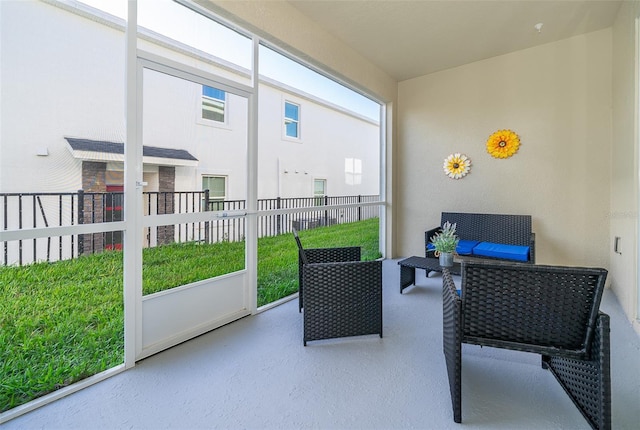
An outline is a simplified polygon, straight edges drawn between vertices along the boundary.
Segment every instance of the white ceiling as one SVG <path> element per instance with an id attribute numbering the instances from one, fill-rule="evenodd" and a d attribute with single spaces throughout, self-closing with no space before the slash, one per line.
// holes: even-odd
<path id="1" fill-rule="evenodd" d="M 617 0 L 590 1 L 574 0 L 557 1 L 549 0 L 439 0 L 288 0 L 295 8 L 385 71 L 392 77 L 400 81 L 472 62 L 601 29 L 612 26 L 621 3 Z M 544 23 L 541 32 L 536 31 L 536 23 Z"/>

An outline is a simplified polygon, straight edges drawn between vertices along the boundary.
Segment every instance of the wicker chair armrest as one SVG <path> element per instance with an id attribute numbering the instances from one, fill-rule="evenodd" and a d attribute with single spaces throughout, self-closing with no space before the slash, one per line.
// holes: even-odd
<path id="1" fill-rule="evenodd" d="M 449 302 L 460 304 L 461 300 L 449 269 L 443 269 L 442 277 L 443 279 L 443 299 Z"/>

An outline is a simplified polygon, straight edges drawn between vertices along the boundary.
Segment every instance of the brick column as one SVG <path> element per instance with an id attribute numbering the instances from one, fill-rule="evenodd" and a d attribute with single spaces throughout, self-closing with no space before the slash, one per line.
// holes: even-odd
<path id="1" fill-rule="evenodd" d="M 159 189 L 157 214 L 165 214 L 174 213 L 175 172 L 175 167 L 161 166 L 159 168 Z M 174 242 L 175 234 L 175 226 L 171 225 L 172 226 L 161 226 L 157 227 L 157 239 L 158 245 L 169 244 Z"/>
<path id="2" fill-rule="evenodd" d="M 102 162 L 98 162 L 82 161 L 82 188 L 84 192 L 84 224 L 104 222 L 104 194 L 100 195 L 91 195 L 90 193 L 106 193 L 106 163 Z M 100 233 L 84 235 L 84 250 L 83 255 L 87 255 L 102 252 L 104 248 L 104 234 Z"/>

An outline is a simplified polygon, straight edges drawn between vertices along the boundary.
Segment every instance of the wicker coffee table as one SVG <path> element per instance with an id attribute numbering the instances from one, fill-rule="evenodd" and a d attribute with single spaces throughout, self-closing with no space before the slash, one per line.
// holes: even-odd
<path id="1" fill-rule="evenodd" d="M 427 276 L 430 271 L 442 272 L 438 259 L 421 257 L 417 256 L 413 256 L 397 262 L 400 266 L 400 293 L 402 294 L 404 289 L 411 285 L 415 284 L 415 268 L 427 270 Z"/>

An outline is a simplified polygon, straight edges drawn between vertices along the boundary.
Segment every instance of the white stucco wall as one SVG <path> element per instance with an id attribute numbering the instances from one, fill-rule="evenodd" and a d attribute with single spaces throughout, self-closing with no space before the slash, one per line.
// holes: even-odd
<path id="1" fill-rule="evenodd" d="M 258 186 L 258 194 L 261 199 L 275 196 L 286 197 L 312 196 L 314 179 L 326 179 L 327 195 L 335 196 L 379 194 L 380 153 L 378 125 L 366 119 L 340 113 L 328 107 L 296 94 L 283 91 L 276 87 L 262 82 L 259 93 L 259 162 L 258 173 L 260 180 Z M 300 106 L 300 139 L 292 139 L 284 136 L 283 129 L 284 106 L 285 100 Z M 356 159 L 361 162 L 362 172 L 353 182 L 345 170 L 346 159 Z"/>
<path id="2" fill-rule="evenodd" d="M 0 28 L 2 41 L 1 52 L 1 78 L 0 177 L 0 192 L 72 192 L 82 188 L 80 161 L 72 158 L 66 147 L 64 136 L 84 137 L 122 142 L 124 137 L 124 37 L 122 33 L 44 3 L 29 1 L 1 2 L 2 10 Z M 41 150 L 48 150 L 48 156 L 35 155 Z"/>
<path id="3" fill-rule="evenodd" d="M 635 328 L 640 334 L 640 324 L 638 324 L 638 263 L 638 180 L 638 159 L 637 110 L 638 94 L 636 70 L 638 71 L 635 20 L 640 14 L 640 2 L 623 2 L 613 28 L 613 111 L 611 181 L 611 206 L 610 229 L 612 239 L 620 236 L 620 253 L 616 253 L 609 249 L 611 286 L 615 293 L 628 318 L 635 321 Z"/>
<path id="4" fill-rule="evenodd" d="M 538 263 L 608 267 L 610 242 L 608 227 L 610 206 L 611 110 L 611 28 L 600 31 L 497 57 L 399 83 L 399 140 L 396 200 L 398 206 L 397 223 L 402 226 L 398 239 L 400 255 L 422 255 L 424 230 L 439 225 L 441 211 L 531 214 L 536 235 L 536 259 Z M 485 143 L 490 133 L 505 128 L 514 130 L 521 138 L 520 150 L 510 159 L 494 159 L 486 152 Z M 442 168 L 444 158 L 455 152 L 465 153 L 472 161 L 471 173 L 463 179 L 453 180 L 444 175 Z"/>
<path id="5" fill-rule="evenodd" d="M 202 175 L 220 175 L 227 176 L 227 196 L 231 199 L 246 199 L 247 132 L 248 128 L 247 113 L 247 99 L 228 93 L 225 124 L 202 120 L 200 115 L 202 87 L 195 83 L 146 69 L 144 73 L 143 132 L 143 145 L 167 148 L 184 149 L 198 159 L 198 167 L 176 167 L 176 190 L 189 191 L 200 190 L 202 185 Z"/>

